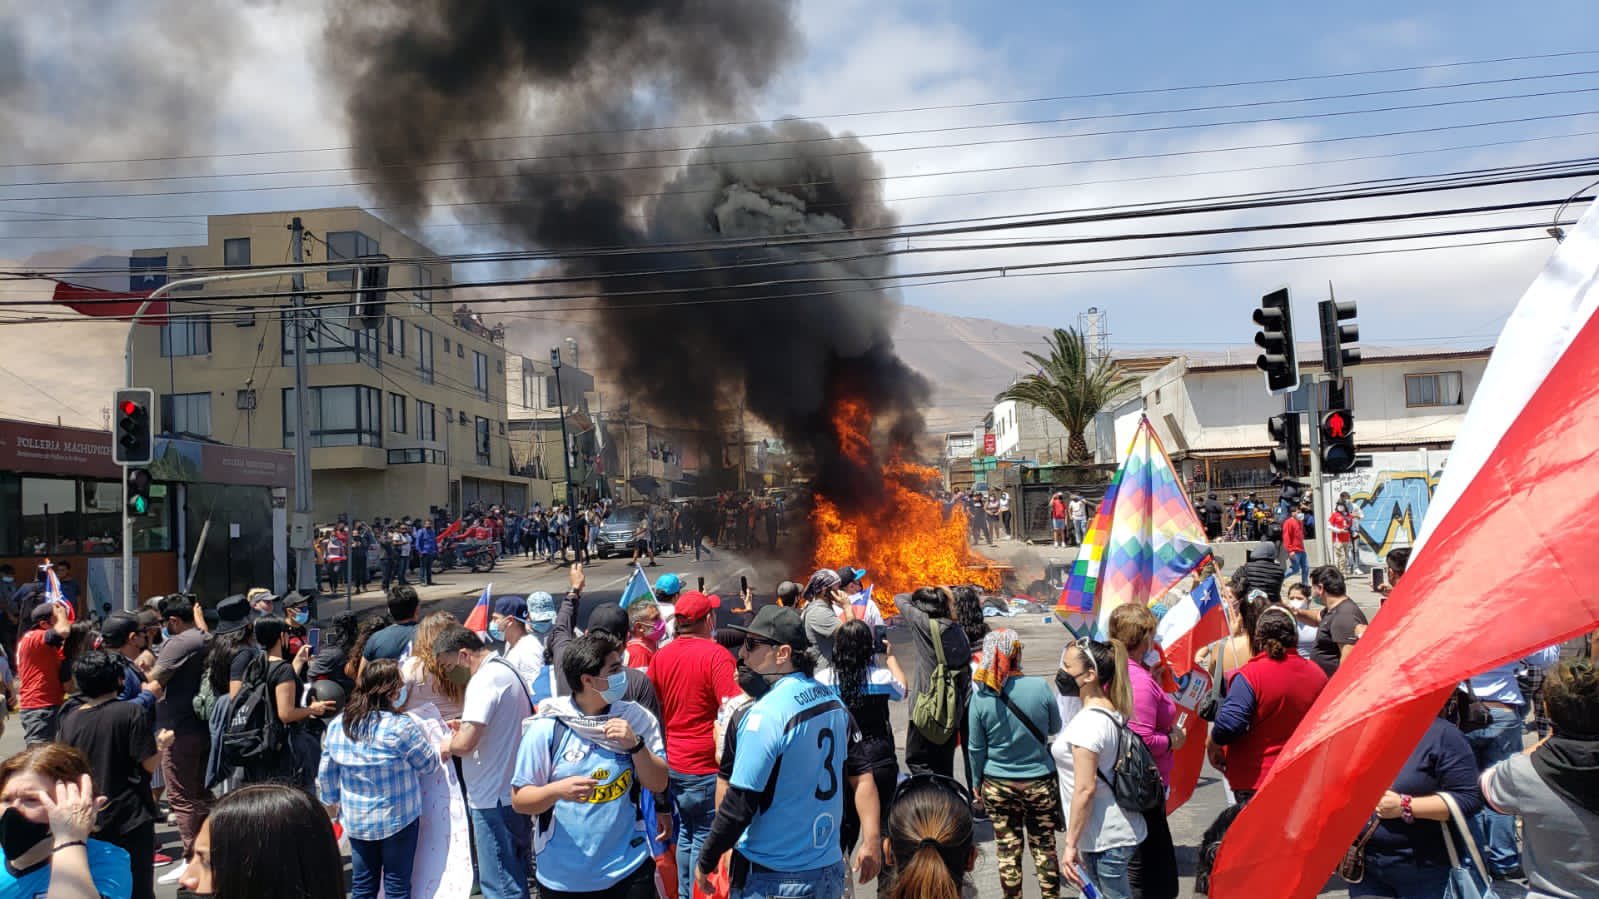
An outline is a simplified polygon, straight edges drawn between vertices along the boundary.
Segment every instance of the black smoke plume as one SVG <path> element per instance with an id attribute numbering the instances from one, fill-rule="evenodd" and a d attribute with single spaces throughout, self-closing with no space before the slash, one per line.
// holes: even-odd
<path id="1" fill-rule="evenodd" d="M 838 499 L 868 501 L 880 479 L 843 458 L 829 420 L 832 403 L 845 394 L 865 401 L 889 442 L 908 453 L 920 430 L 927 385 L 897 357 L 889 334 L 896 303 L 880 281 L 891 266 L 880 253 L 895 219 L 882 203 L 880 170 L 860 142 L 804 120 L 715 132 L 684 158 L 681 132 L 663 125 L 747 119 L 753 97 L 794 54 L 798 41 L 789 3 L 782 0 L 465 0 L 437 4 L 378 0 L 350 4 L 328 25 L 328 70 L 344 91 L 356 162 L 374 176 L 383 205 L 420 211 L 444 199 L 474 203 L 520 245 L 558 251 L 621 248 L 628 252 L 564 257 L 561 273 L 586 279 L 601 307 L 598 340 L 631 399 L 675 423 L 726 434 L 726 411 L 742 405 L 817 463 L 820 489 Z M 863 232 L 859 239 L 828 243 L 722 246 L 683 252 L 674 247 L 740 239 Z M 530 133 L 538 139 L 482 140 Z"/>

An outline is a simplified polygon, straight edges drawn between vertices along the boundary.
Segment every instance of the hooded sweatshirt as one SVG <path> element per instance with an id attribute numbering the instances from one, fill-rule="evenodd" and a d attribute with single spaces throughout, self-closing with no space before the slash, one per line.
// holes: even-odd
<path id="1" fill-rule="evenodd" d="M 1235 573 L 1235 577 L 1243 581 L 1245 586 L 1245 595 L 1252 589 L 1259 589 L 1265 592 L 1270 601 L 1278 603 L 1281 599 L 1281 589 L 1285 573 L 1284 567 L 1276 561 L 1277 546 L 1268 540 L 1261 540 L 1251 549 L 1248 562 Z"/>

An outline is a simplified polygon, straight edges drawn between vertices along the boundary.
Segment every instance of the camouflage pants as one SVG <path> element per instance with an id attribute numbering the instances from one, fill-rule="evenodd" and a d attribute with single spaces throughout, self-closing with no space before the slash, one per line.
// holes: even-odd
<path id="1" fill-rule="evenodd" d="M 983 781 L 980 792 L 994 826 L 997 867 L 1003 894 L 1008 899 L 1022 896 L 1022 855 L 1024 839 L 1030 844 L 1041 894 L 1046 899 L 1053 899 L 1060 894 L 1060 873 L 1056 847 L 1056 833 L 1062 823 L 1055 775 L 1033 780 L 1007 780 L 988 778 Z"/>

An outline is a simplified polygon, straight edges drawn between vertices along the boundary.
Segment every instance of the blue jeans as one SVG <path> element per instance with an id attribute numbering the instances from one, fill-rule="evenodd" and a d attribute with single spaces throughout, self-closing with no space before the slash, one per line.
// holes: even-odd
<path id="1" fill-rule="evenodd" d="M 1384 897 L 1391 899 L 1439 899 L 1448 895 L 1450 871 L 1447 867 L 1418 865 L 1414 859 L 1401 860 L 1383 856 L 1368 855 L 1366 873 L 1361 883 L 1348 885 L 1349 897 Z"/>
<path id="2" fill-rule="evenodd" d="M 840 899 L 845 895 L 846 869 L 842 860 L 827 866 L 794 872 L 749 873 L 743 886 L 731 889 L 729 899 L 769 899 L 773 897 L 790 897 L 794 899 Z"/>
<path id="3" fill-rule="evenodd" d="M 352 872 L 350 899 L 374 899 L 378 894 L 380 878 L 384 895 L 390 899 L 409 899 L 414 859 L 419 833 L 419 819 L 413 821 L 395 834 L 379 840 L 350 839 Z"/>
<path id="4" fill-rule="evenodd" d="M 1471 818 L 1471 830 L 1483 852 L 1484 861 L 1491 874 L 1506 873 L 1520 866 L 1520 856 L 1516 841 L 1514 817 L 1501 814 L 1485 806 Z M 1522 749 L 1522 714 L 1492 705 L 1489 710 L 1493 722 L 1487 727 L 1465 735 L 1474 750 L 1479 771 L 1517 755 Z"/>
<path id="5" fill-rule="evenodd" d="M 1302 550 L 1293 552 L 1288 554 L 1289 564 L 1284 576 L 1285 580 L 1293 577 L 1297 570 L 1299 574 L 1301 583 L 1308 586 L 1309 582 L 1307 552 Z"/>
<path id="6" fill-rule="evenodd" d="M 715 816 L 715 798 L 716 774 L 692 775 L 669 771 L 668 791 L 677 810 L 680 821 L 677 837 L 676 859 L 679 871 L 679 896 L 691 896 L 693 879 L 700 853 Z"/>
<path id="7" fill-rule="evenodd" d="M 483 899 L 528 899 L 528 881 L 531 844 L 530 824 L 528 818 L 517 813 L 508 804 L 500 804 L 492 809 L 469 809 L 475 843 L 478 874 Z"/>
<path id="8" fill-rule="evenodd" d="M 1129 864 L 1136 851 L 1137 846 L 1123 846 L 1100 852 L 1081 852 L 1082 866 L 1087 872 L 1088 877 L 1098 889 L 1101 899 L 1131 899 L 1132 894 L 1128 871 Z"/>

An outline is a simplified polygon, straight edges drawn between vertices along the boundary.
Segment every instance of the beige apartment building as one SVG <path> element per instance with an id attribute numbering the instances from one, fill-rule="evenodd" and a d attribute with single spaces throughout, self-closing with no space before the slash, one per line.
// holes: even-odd
<path id="1" fill-rule="evenodd" d="M 314 521 L 428 514 L 436 506 L 455 514 L 472 502 L 526 505 L 529 480 L 514 471 L 507 435 L 506 359 L 502 332 L 451 300 L 452 268 L 432 250 L 362 209 L 346 208 L 208 216 L 206 245 L 137 250 L 131 261 L 131 289 L 147 289 L 192 273 L 281 266 L 291 258 L 290 219 L 299 216 L 305 229 L 304 262 L 321 263 L 384 254 L 391 258 L 386 306 L 364 319 L 354 317 L 356 268 L 307 273 L 306 351 Z M 172 292 L 172 318 L 161 327 L 137 328 L 134 343 L 134 384 L 155 390 L 162 432 L 193 435 L 243 447 L 294 448 L 294 336 L 286 317 L 290 298 L 224 300 L 231 293 L 287 293 L 291 281 L 286 277 L 207 285 Z"/>

